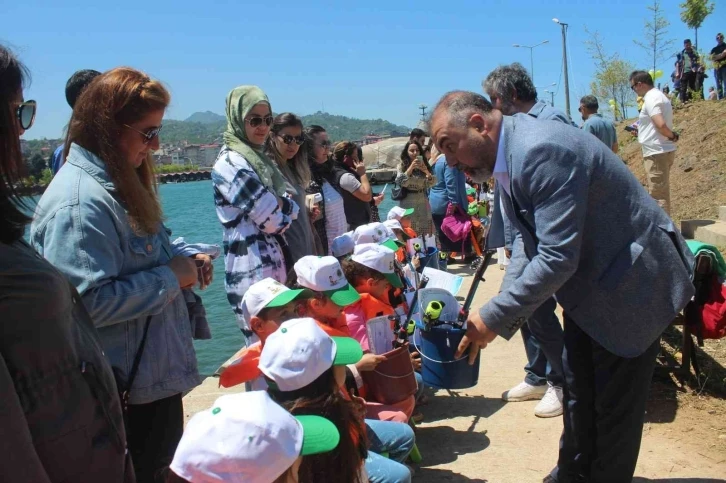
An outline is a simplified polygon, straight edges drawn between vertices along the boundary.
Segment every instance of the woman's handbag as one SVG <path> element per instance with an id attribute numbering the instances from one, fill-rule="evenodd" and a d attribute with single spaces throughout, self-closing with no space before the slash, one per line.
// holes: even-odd
<path id="1" fill-rule="evenodd" d="M 472 226 L 470 218 L 467 214 L 465 214 L 459 206 L 449 202 L 446 214 L 441 226 L 441 230 L 447 238 L 453 242 L 465 240 L 468 236 Z"/>

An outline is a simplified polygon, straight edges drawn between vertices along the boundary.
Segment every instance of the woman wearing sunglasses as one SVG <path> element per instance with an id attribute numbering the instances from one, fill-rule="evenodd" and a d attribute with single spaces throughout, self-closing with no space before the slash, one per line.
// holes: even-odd
<path id="1" fill-rule="evenodd" d="M 160 125 L 171 96 L 161 83 L 134 69 L 117 68 L 100 75 L 83 91 L 74 108 L 65 145 L 65 163 L 41 198 L 31 230 L 31 240 L 38 251 L 71 279 L 98 329 L 104 350 L 116 373 L 119 390 L 128 390 L 128 445 L 139 482 L 152 482 L 172 458 L 183 431 L 182 394 L 200 384 L 188 310 L 182 289 L 190 288 L 197 282 L 208 284 L 211 279 L 211 263 L 207 255 L 194 255 L 202 265 L 199 278 L 194 258 L 176 255 L 183 247 L 170 243 L 169 235 L 162 222 L 163 214 L 156 187 L 152 154 L 159 146 Z"/>
<path id="2" fill-rule="evenodd" d="M 265 151 L 269 158 L 275 160 L 287 182 L 292 193 L 292 198 L 298 205 L 300 209 L 297 219 L 292 221 L 291 225 L 284 235 L 287 242 L 292 260 L 296 261 L 304 256 L 322 254 L 319 240 L 315 238 L 310 220 L 320 215 L 318 210 L 308 210 L 305 200 L 306 196 L 305 190 L 310 183 L 311 175 L 305 150 L 301 148 L 305 141 L 303 133 L 303 122 L 293 113 L 283 113 L 275 117 L 266 144 Z"/>
<path id="3" fill-rule="evenodd" d="M 317 125 L 311 125 L 305 131 L 306 141 L 304 145 L 311 173 L 311 181 L 306 192 L 313 194 L 317 193 L 321 195 L 323 201 L 319 204 L 320 216 L 312 223 L 321 243 L 323 255 L 331 255 L 330 247 L 332 247 L 333 240 L 347 231 L 348 222 L 345 215 L 343 198 L 333 186 L 333 163 L 330 157 L 331 143 L 324 128 Z"/>
<path id="4" fill-rule="evenodd" d="M 133 480 L 133 472 L 125 473 L 125 435 L 121 410 L 111 368 L 104 355 L 97 332 L 77 293 L 63 274 L 42 258 L 23 240 L 24 229 L 31 220 L 24 214 L 29 210 L 14 190 L 23 167 L 19 136 L 33 125 L 36 103 L 22 101 L 22 88 L 27 75 L 26 69 L 8 50 L 0 46 L 0 295 L 0 394 L 3 402 L 0 417 L 2 440 L 0 444 L 0 481 L 57 482 L 65 481 L 119 483 Z"/>
<path id="5" fill-rule="evenodd" d="M 223 239 L 225 250 L 225 286 L 228 300 L 233 308 L 247 345 L 257 342 L 258 338 L 250 329 L 249 321 L 244 319 L 241 305 L 243 295 L 252 284 L 269 277 L 282 283 L 286 281 L 287 271 L 293 264 L 283 234 L 298 216 L 299 206 L 288 195 L 285 179 L 275 163 L 264 154 L 264 145 L 273 121 L 269 99 L 258 86 L 239 86 L 228 94 L 226 101 L 227 128 L 223 135 L 224 144 L 216 161 L 212 173 L 215 205 L 218 217 L 223 227 Z"/>

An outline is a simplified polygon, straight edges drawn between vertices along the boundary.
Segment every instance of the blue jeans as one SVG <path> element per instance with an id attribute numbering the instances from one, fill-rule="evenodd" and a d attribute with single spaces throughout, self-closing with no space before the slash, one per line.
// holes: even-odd
<path id="1" fill-rule="evenodd" d="M 525 367 L 526 374 L 525 381 L 534 386 L 549 384 L 556 387 L 563 387 L 562 353 L 564 345 L 563 330 L 555 313 L 556 305 L 555 299 L 551 297 L 539 307 L 535 311 L 521 328 L 521 332 L 524 343 L 528 361 Z M 529 261 L 525 253 L 521 237 L 517 235 L 513 243 L 510 264 L 507 268 L 500 290 L 505 290 L 521 275 Z"/>
<path id="2" fill-rule="evenodd" d="M 420 372 L 414 372 L 417 384 L 417 391 L 415 395 L 416 402 L 417 401 L 418 401 L 423 394 L 425 387 L 424 385 L 422 376 Z"/>
<path id="3" fill-rule="evenodd" d="M 413 431 L 407 424 L 395 422 L 366 419 L 365 422 L 370 446 L 365 465 L 370 483 L 407 483 L 411 481 L 411 475 L 409 469 L 401 463 L 407 458 L 415 443 L 415 436 Z M 378 453 L 387 452 L 390 457 L 386 458 Z"/>

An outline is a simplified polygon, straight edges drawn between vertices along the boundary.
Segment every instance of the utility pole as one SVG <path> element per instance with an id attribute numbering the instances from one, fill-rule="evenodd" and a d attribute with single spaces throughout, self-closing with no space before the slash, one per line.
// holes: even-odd
<path id="1" fill-rule="evenodd" d="M 428 108 L 428 106 L 424 104 L 420 104 L 418 108 L 422 111 L 421 114 L 421 119 L 422 121 L 425 120 L 425 113 Z"/>
<path id="2" fill-rule="evenodd" d="M 566 46 L 566 29 L 569 24 L 562 22 L 557 18 L 553 18 L 553 21 L 561 26 L 562 33 L 563 55 L 564 77 L 565 101 L 565 107 L 566 113 L 571 119 L 570 108 L 569 84 L 568 71 L 567 51 Z"/>
<path id="3" fill-rule="evenodd" d="M 550 94 L 551 98 L 551 106 L 554 107 L 554 97 L 555 93 L 554 92 L 549 90 L 545 90 L 544 92 Z"/>

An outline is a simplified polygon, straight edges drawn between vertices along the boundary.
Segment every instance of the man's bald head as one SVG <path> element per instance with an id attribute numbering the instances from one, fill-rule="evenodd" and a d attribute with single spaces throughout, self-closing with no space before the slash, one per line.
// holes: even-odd
<path id="1" fill-rule="evenodd" d="M 480 94 L 466 91 L 453 91 L 444 95 L 437 104 L 432 114 L 430 134 L 434 137 L 437 148 L 445 155 L 449 166 L 458 166 L 477 182 L 485 182 L 491 175 L 495 159 L 502 119 L 501 113 L 495 110 L 489 101 Z"/>
<path id="2" fill-rule="evenodd" d="M 431 120 L 432 124 L 436 117 L 444 113 L 448 115 L 449 119 L 449 123 L 461 128 L 466 125 L 472 114 L 477 113 L 484 116 L 490 113 L 493 109 L 492 104 L 483 96 L 474 92 L 466 91 L 452 91 L 447 93 L 442 97 L 434 108 Z"/>

